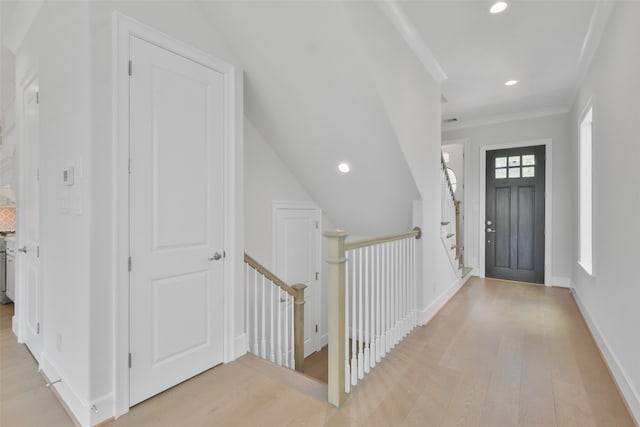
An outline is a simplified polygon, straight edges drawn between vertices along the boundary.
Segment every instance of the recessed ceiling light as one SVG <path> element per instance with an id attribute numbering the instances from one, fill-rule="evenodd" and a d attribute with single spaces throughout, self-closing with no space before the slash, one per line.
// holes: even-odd
<path id="1" fill-rule="evenodd" d="M 497 1 L 492 5 L 490 9 L 490 13 L 495 14 L 503 12 L 508 6 L 507 2 L 503 1 Z"/>
<path id="2" fill-rule="evenodd" d="M 348 163 L 344 162 L 338 165 L 338 170 L 341 172 L 346 174 L 346 173 L 350 172 L 350 167 Z"/>
<path id="3" fill-rule="evenodd" d="M 518 82 L 518 80 L 509 80 L 504 84 L 507 86 L 513 86 L 517 84 Z"/>

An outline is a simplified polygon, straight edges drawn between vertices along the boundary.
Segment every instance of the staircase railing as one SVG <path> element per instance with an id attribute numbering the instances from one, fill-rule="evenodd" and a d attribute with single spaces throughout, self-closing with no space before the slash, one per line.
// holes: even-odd
<path id="1" fill-rule="evenodd" d="M 449 256 L 452 265 L 457 272 L 463 265 L 463 251 L 462 242 L 460 238 L 460 232 L 462 225 L 461 206 L 461 202 L 455 199 L 455 194 L 447 171 L 447 167 L 443 157 L 441 157 L 441 237 Z"/>
<path id="2" fill-rule="evenodd" d="M 349 233 L 339 230 L 325 233 L 328 243 L 328 314 L 329 326 L 328 371 L 328 402 L 339 407 L 353 387 L 368 373 L 417 325 L 416 307 L 415 240 L 421 238 L 421 230 L 417 227 L 411 232 L 348 243 L 344 242 Z"/>
<path id="3" fill-rule="evenodd" d="M 304 291 L 307 286 L 302 284 L 288 285 L 257 261 L 245 253 L 244 258 L 245 263 L 246 305 L 246 321 L 248 336 L 248 351 L 256 355 L 279 365 L 304 373 Z"/>

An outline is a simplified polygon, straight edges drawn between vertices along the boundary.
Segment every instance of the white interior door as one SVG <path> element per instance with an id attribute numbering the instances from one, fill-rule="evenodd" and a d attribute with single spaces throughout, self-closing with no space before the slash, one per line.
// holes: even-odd
<path id="1" fill-rule="evenodd" d="M 18 300 L 19 310 L 23 313 L 21 317 L 21 337 L 35 358 L 39 361 L 41 352 L 41 333 L 42 293 L 40 275 L 39 248 L 40 236 L 39 197 L 39 117 L 38 94 L 38 80 L 34 79 L 24 88 L 23 97 L 22 125 L 23 141 L 21 167 L 21 196 L 18 207 L 21 220 L 18 224 L 17 234 L 19 241 L 20 285 L 22 301 Z"/>
<path id="2" fill-rule="evenodd" d="M 130 253 L 131 257 L 130 290 L 130 404 L 134 405 L 223 361 L 223 282 L 224 278 L 223 213 L 224 76 L 219 72 L 132 36 L 130 48 L 133 73 L 130 79 Z"/>
<path id="3" fill-rule="evenodd" d="M 274 205 L 274 218 L 275 274 L 290 285 L 299 284 L 307 285 L 305 292 L 305 357 L 321 348 L 320 331 L 320 318 L 321 281 L 319 276 L 320 268 L 320 232 L 320 210 L 314 207 Z"/>

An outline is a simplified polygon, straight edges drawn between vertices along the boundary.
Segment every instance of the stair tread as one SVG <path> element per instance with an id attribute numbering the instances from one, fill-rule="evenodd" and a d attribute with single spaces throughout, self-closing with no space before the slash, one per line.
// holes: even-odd
<path id="1" fill-rule="evenodd" d="M 452 233 L 448 233 L 450 234 L 447 234 L 446 238 L 450 238 L 454 236 L 456 234 Z"/>
<path id="2" fill-rule="evenodd" d="M 444 226 L 448 225 L 451 223 L 448 221 L 441 221 L 441 225 Z"/>

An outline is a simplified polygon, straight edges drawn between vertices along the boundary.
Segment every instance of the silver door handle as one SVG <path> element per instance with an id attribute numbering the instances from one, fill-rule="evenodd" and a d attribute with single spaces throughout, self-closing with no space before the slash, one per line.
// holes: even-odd
<path id="1" fill-rule="evenodd" d="M 18 249 L 19 252 L 24 253 L 26 254 L 27 252 L 27 247 L 25 246 L 23 247 Z"/>
<path id="2" fill-rule="evenodd" d="M 208 258 L 209 261 L 218 260 L 219 260 L 223 257 L 222 256 L 220 253 L 216 252 L 213 256 Z"/>

